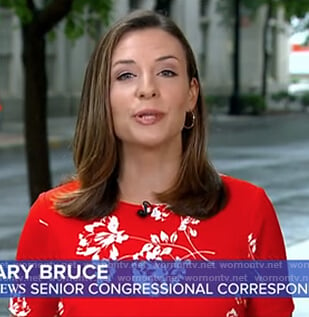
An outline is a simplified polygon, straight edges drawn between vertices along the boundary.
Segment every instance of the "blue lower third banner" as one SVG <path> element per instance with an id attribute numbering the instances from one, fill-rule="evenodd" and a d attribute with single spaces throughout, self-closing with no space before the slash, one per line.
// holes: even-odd
<path id="1" fill-rule="evenodd" d="M 292 297 L 309 297 L 309 260 L 295 261 L 195 261 L 191 260 L 183 261 L 113 261 L 104 260 L 100 261 L 16 261 L 0 261 L 0 297 L 10 297 L 14 296 L 29 297 L 92 297 L 100 296 L 113 297 Z"/>

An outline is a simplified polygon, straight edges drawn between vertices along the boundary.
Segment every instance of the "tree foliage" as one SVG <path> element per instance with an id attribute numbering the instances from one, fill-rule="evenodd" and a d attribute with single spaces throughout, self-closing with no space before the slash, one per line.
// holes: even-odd
<path id="1" fill-rule="evenodd" d="M 53 10 L 60 12 L 61 7 L 67 6 L 69 9 L 63 18 L 65 25 L 65 34 L 70 39 L 76 39 L 87 33 L 92 36 L 96 34 L 98 23 L 108 24 L 110 12 L 112 8 L 112 0 L 55 0 L 49 0 L 41 1 L 41 5 L 35 5 L 34 0 L 0 0 L 0 6 L 12 9 L 19 19 L 22 25 L 30 24 L 33 20 L 34 15 L 49 16 Z M 48 32 L 57 25 L 60 20 L 52 24 L 47 31 Z"/>
<path id="2" fill-rule="evenodd" d="M 287 0 L 279 0 L 280 4 L 285 8 L 286 19 L 289 20 L 293 17 L 304 18 L 305 16 L 309 11 L 309 1 L 307 0 L 299 0 L 295 1 Z"/>
<path id="3" fill-rule="evenodd" d="M 91 36 L 94 37 L 96 36 L 98 24 L 101 20 L 108 24 L 109 18 L 109 14 L 112 5 L 112 1 L 100 0 L 92 1 L 78 0 L 74 0 L 71 12 L 70 12 L 66 18 L 65 25 L 65 32 L 69 39 L 75 39 L 81 36 L 86 32 Z"/>
<path id="4" fill-rule="evenodd" d="M 253 17 L 261 6 L 266 5 L 272 5 L 274 8 L 283 7 L 285 11 L 285 15 L 286 21 L 290 21 L 292 17 L 304 18 L 309 11 L 309 0 L 240 0 L 241 6 L 241 10 L 245 12 Z M 233 1 L 227 0 L 218 0 L 217 5 L 217 9 L 221 14 L 225 21 L 233 21 Z"/>

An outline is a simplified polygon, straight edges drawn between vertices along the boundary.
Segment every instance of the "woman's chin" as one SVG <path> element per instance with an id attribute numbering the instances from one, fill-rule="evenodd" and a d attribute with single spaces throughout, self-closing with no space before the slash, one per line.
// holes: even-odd
<path id="1" fill-rule="evenodd" d="M 165 139 L 151 137 L 147 138 L 146 137 L 142 139 L 135 140 L 129 143 L 125 142 L 124 143 L 127 147 L 131 147 L 148 150 L 158 150 L 171 147 L 173 145 L 167 140 L 163 140 Z"/>

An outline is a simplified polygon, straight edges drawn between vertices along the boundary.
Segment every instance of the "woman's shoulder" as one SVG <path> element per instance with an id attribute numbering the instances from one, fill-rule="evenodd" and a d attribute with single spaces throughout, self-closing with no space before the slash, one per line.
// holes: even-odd
<path id="1" fill-rule="evenodd" d="M 47 191 L 43 193 L 48 199 L 53 199 L 59 197 L 60 195 L 64 195 L 74 191 L 78 190 L 80 186 L 78 181 L 76 180 L 71 180 L 64 183 L 62 183 Z"/>
<path id="2" fill-rule="evenodd" d="M 78 189 L 79 187 L 79 182 L 74 180 L 64 183 L 59 185 L 51 189 L 41 193 L 32 206 L 30 214 L 38 216 L 42 216 L 43 215 L 46 217 L 51 216 L 59 213 L 55 213 L 54 205 L 57 199 L 63 195 L 65 195 Z"/>
<path id="3" fill-rule="evenodd" d="M 232 189 L 247 190 L 251 190 L 262 189 L 259 186 L 249 181 L 243 179 L 237 178 L 234 177 L 229 175 L 223 174 L 220 173 L 220 176 L 225 186 Z"/>
<path id="4" fill-rule="evenodd" d="M 220 174 L 223 184 L 225 188 L 229 193 L 237 194 L 255 194 L 258 192 L 265 191 L 262 187 L 258 185 L 243 179 L 236 178 L 228 175 L 222 174 Z"/>
<path id="5" fill-rule="evenodd" d="M 227 175 L 221 174 L 221 178 L 224 186 L 227 197 L 228 205 L 237 205 L 238 207 L 242 206 L 246 207 L 254 205 L 257 206 L 268 204 L 269 199 L 263 187 L 245 180 L 232 177 Z"/>

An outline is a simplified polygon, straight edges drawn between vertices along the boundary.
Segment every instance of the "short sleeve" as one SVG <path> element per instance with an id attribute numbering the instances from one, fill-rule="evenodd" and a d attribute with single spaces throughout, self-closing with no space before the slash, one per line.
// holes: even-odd
<path id="1" fill-rule="evenodd" d="M 283 237 L 275 210 L 270 200 L 263 189 L 258 188 L 255 202 L 253 207 L 254 211 L 250 220 L 248 239 L 248 256 L 250 259 L 263 260 L 286 260 L 286 252 Z M 252 298 L 248 300 L 248 316 L 253 317 L 267 317 L 271 316 L 286 317 L 291 317 L 294 309 L 292 298 Z"/>
<path id="2" fill-rule="evenodd" d="M 48 214 L 50 212 L 47 207 L 45 201 L 45 194 L 41 194 L 31 208 L 23 228 L 18 245 L 16 259 L 20 261 L 33 260 L 50 260 L 54 259 L 52 249 L 52 237 Z M 21 297 L 11 298 L 9 302 L 9 311 L 13 316 L 22 317 L 53 317 L 57 315 L 59 298 L 40 298 L 36 297 L 30 298 Z"/>

